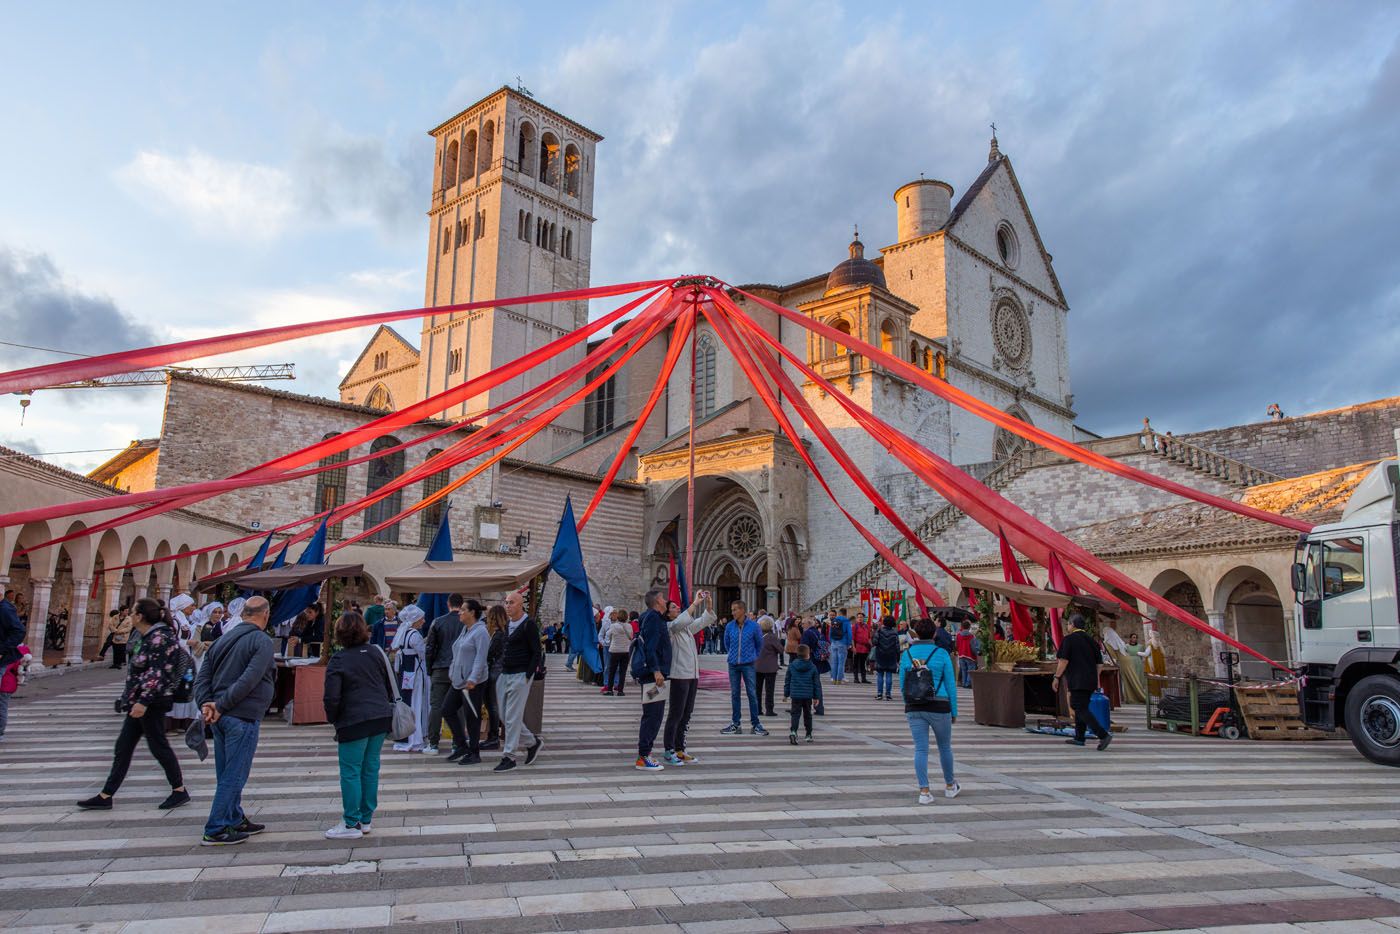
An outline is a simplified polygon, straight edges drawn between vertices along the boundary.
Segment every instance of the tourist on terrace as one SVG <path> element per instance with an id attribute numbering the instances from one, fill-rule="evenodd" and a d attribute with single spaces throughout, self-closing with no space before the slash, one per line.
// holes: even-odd
<path id="1" fill-rule="evenodd" d="M 664 592 L 654 588 L 645 595 L 646 612 L 639 618 L 639 632 L 634 664 L 631 673 L 637 677 L 642 700 L 638 739 L 638 756 L 634 766 L 637 770 L 655 772 L 665 767 L 651 756 L 656 736 L 662 724 L 666 705 L 666 681 L 670 674 L 672 659 L 672 643 L 665 614 L 667 603 Z M 654 694 L 659 695 L 656 699 L 648 699 Z"/>
<path id="2" fill-rule="evenodd" d="M 920 790 L 918 800 L 920 804 L 931 804 L 934 799 L 929 787 L 928 772 L 929 732 L 933 733 L 938 747 L 941 770 L 945 781 L 945 797 L 954 798 L 961 792 L 954 773 L 954 760 L 951 745 L 951 729 L 957 715 L 957 695 L 953 662 L 949 653 L 934 641 L 937 628 L 931 619 L 921 618 L 915 622 L 915 641 L 903 652 L 899 663 L 900 681 L 905 707 L 905 714 L 914 743 L 914 768 Z M 921 694 L 916 687 L 921 683 L 932 689 L 928 694 Z M 913 674 L 915 667 L 928 669 L 921 677 Z"/>
<path id="3" fill-rule="evenodd" d="M 615 609 L 608 630 L 608 646 L 607 671 L 602 694 L 612 696 L 624 696 L 624 691 L 629 653 L 634 635 L 633 629 L 624 611 Z"/>
<path id="4" fill-rule="evenodd" d="M 854 683 L 869 684 L 868 669 L 868 663 L 872 637 L 872 630 L 865 613 L 857 613 L 856 619 L 852 626 L 852 639 L 851 654 Z"/>
<path id="5" fill-rule="evenodd" d="M 700 591 L 689 609 L 683 610 L 674 603 L 668 603 L 669 629 L 672 645 L 670 696 L 663 736 L 664 754 L 663 759 L 666 764 L 678 766 L 693 764 L 699 760 L 686 752 L 686 737 L 698 690 L 698 667 L 696 633 L 704 630 L 714 619 L 711 597 L 707 591 Z M 703 606 L 703 614 L 697 618 L 696 614 Z"/>
<path id="6" fill-rule="evenodd" d="M 802 621 L 795 619 L 789 619 L 785 625 L 784 634 L 784 651 L 787 657 L 789 664 L 797 658 L 798 647 L 801 643 L 803 627 Z"/>
<path id="7" fill-rule="evenodd" d="M 337 744 L 343 820 L 324 832 L 327 839 L 358 839 L 371 831 L 372 818 L 376 808 L 382 746 L 392 727 L 393 713 L 393 689 L 388 658 L 381 650 L 369 644 L 369 628 L 359 614 L 346 612 L 335 624 L 335 638 L 342 648 L 331 657 L 325 672 L 323 707 L 328 722 L 334 726 Z"/>
<path id="8" fill-rule="evenodd" d="M 426 639 L 425 657 L 430 680 L 429 716 L 423 753 L 436 755 L 439 750 L 444 705 L 451 691 L 450 670 L 453 658 L 454 644 L 463 630 L 463 625 L 460 614 L 464 599 L 461 594 L 454 593 L 447 597 L 448 611 L 431 622 Z"/>
<path id="9" fill-rule="evenodd" d="M 543 660 L 537 623 L 526 613 L 524 597 L 520 592 L 514 591 L 506 595 L 504 606 L 507 618 L 507 630 L 497 691 L 504 734 L 502 758 L 493 771 L 502 772 L 516 768 L 523 753 L 526 766 L 534 762 L 542 745 L 542 739 L 531 732 L 524 724 L 524 713 L 532 680 L 539 675 Z"/>
<path id="10" fill-rule="evenodd" d="M 775 690 L 778 671 L 782 664 L 783 640 L 774 630 L 774 619 L 766 614 L 757 621 L 763 634 L 761 649 L 755 663 L 756 687 L 765 716 L 772 717 L 777 716 L 774 706 Z"/>
<path id="11" fill-rule="evenodd" d="M 442 708 L 442 716 L 448 722 L 453 738 L 453 749 L 447 761 L 457 761 L 464 765 L 480 764 L 480 712 L 489 679 L 489 658 L 491 638 L 485 618 L 486 612 L 482 604 L 474 599 L 466 599 L 460 609 L 459 617 L 462 628 L 452 647 L 452 660 L 449 672 L 451 688 Z M 493 607 L 499 614 L 501 628 L 505 626 L 504 609 Z"/>
<path id="12" fill-rule="evenodd" d="M 882 618 L 880 628 L 876 631 L 873 643 L 873 662 L 876 673 L 877 699 L 892 700 L 893 674 L 900 668 L 900 656 L 902 649 L 895 616 L 887 615 Z"/>
<path id="13" fill-rule="evenodd" d="M 113 797 L 120 788 L 129 769 L 136 745 L 143 736 L 153 756 L 163 769 L 172 791 L 157 808 L 167 810 L 182 806 L 191 800 L 185 787 L 179 762 L 165 735 L 165 718 L 171 709 L 181 672 L 192 664 L 171 627 L 166 613 L 154 599 L 142 598 L 135 605 L 135 625 L 144 637 L 129 663 L 125 687 L 120 704 L 126 714 L 115 744 L 112 766 L 102 790 L 96 795 L 76 803 L 83 810 L 111 810 Z"/>
<path id="14" fill-rule="evenodd" d="M 751 733 L 764 736 L 769 735 L 760 722 L 760 711 L 756 686 L 755 664 L 762 647 L 762 633 L 756 621 L 749 615 L 743 602 L 735 601 L 730 605 L 733 618 L 724 629 L 724 646 L 727 652 L 731 700 L 731 723 L 720 732 L 725 735 L 736 735 L 741 733 L 740 685 L 746 691 L 750 716 Z"/>

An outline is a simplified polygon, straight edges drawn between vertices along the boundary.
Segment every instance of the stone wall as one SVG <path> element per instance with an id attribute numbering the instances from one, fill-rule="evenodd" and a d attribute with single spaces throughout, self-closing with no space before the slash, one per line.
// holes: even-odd
<path id="1" fill-rule="evenodd" d="M 1287 478 L 1396 455 L 1393 431 L 1400 426 L 1400 396 L 1287 419 L 1225 428 L 1183 435 L 1182 440 Z"/>

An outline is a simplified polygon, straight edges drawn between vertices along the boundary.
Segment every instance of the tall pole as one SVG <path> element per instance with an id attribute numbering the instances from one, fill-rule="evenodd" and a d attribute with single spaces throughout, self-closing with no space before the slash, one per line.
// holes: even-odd
<path id="1" fill-rule="evenodd" d="M 699 289 L 692 291 L 691 366 L 689 421 L 689 458 L 688 473 L 685 564 L 688 584 L 693 589 L 696 585 L 694 574 L 695 487 L 695 470 L 696 462 L 695 439 L 697 371 L 697 347 L 699 303 Z"/>

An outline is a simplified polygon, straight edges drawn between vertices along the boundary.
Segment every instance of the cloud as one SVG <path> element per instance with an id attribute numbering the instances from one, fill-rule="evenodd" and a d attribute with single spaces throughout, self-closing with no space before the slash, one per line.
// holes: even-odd
<path id="1" fill-rule="evenodd" d="M 115 172 L 120 185 L 132 196 L 166 214 L 182 220 L 203 236 L 264 242 L 317 227 L 348 225 L 377 228 L 388 237 L 399 237 L 414 228 L 426 179 L 416 180 L 405 159 L 392 157 L 383 139 L 356 137 L 330 130 L 307 135 L 286 167 L 221 158 L 193 147 L 182 155 L 145 149 Z"/>
<path id="2" fill-rule="evenodd" d="M 150 345 L 158 342 L 157 333 L 150 328 L 131 319 L 109 298 L 84 292 L 65 282 L 51 258 L 45 254 L 25 253 L 0 245 L 0 338 L 9 342 L 90 355 Z M 19 347 L 6 346 L 3 353 L 7 368 L 18 368 L 61 360 L 70 357 Z"/>

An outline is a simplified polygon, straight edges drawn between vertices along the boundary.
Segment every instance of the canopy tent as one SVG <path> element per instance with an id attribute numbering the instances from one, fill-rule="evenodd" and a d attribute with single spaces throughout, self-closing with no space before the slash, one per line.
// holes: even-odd
<path id="1" fill-rule="evenodd" d="M 963 577 L 961 581 L 965 589 L 995 593 L 1008 600 L 1030 607 L 1037 607 L 1050 610 L 1062 610 L 1072 606 L 1085 608 L 1116 616 L 1124 612 L 1124 607 L 1120 604 L 1089 595 L 1072 595 L 1053 590 L 991 579 Z"/>
<path id="2" fill-rule="evenodd" d="M 310 564 L 306 565 L 292 565 L 265 571 L 252 572 L 238 578 L 239 587 L 255 591 L 275 591 L 314 585 L 333 578 L 351 579 L 363 573 L 363 564 Z"/>
<path id="3" fill-rule="evenodd" d="M 386 585 L 396 590 L 414 592 L 478 594 L 503 592 L 520 588 L 548 568 L 548 561 L 528 561 L 503 555 L 499 556 L 468 556 L 452 561 L 425 561 L 384 578 Z"/>
<path id="4" fill-rule="evenodd" d="M 194 588 L 195 593 L 206 592 L 213 592 L 227 583 L 241 582 L 245 578 L 261 572 L 259 568 L 246 568 L 240 567 L 208 575 L 199 579 Z"/>

